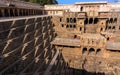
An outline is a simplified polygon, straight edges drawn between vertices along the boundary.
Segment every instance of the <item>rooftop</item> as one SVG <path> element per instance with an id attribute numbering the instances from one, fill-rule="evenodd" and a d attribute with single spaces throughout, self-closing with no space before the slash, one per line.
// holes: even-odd
<path id="1" fill-rule="evenodd" d="M 107 1 L 98 1 L 96 2 L 77 2 L 74 4 L 107 4 Z"/>

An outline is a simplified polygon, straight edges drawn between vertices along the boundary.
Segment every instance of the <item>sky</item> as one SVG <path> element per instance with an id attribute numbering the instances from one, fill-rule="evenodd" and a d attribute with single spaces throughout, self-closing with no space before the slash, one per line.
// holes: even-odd
<path id="1" fill-rule="evenodd" d="M 57 0 L 59 4 L 74 4 L 76 2 L 82 2 L 95 1 L 105 1 L 110 2 L 114 2 L 116 0 Z M 120 0 L 117 1 L 120 2 Z"/>

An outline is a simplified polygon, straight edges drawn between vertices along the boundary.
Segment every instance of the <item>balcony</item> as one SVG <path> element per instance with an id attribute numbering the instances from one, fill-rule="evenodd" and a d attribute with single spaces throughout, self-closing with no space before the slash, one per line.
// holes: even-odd
<path id="1" fill-rule="evenodd" d="M 98 18 L 109 18 L 110 17 L 110 13 L 106 12 L 99 12 L 99 14 Z"/>
<path id="2" fill-rule="evenodd" d="M 85 18 L 86 17 L 86 13 L 84 12 L 79 12 L 77 15 L 78 18 Z"/>
<path id="3" fill-rule="evenodd" d="M 62 38 L 55 38 L 51 43 L 51 44 L 58 45 L 67 46 L 71 46 L 80 47 L 80 40 L 78 39 L 74 39 Z"/>
<path id="4" fill-rule="evenodd" d="M 116 50 L 120 51 L 120 42 L 107 42 L 106 45 L 107 49 L 112 50 Z"/>

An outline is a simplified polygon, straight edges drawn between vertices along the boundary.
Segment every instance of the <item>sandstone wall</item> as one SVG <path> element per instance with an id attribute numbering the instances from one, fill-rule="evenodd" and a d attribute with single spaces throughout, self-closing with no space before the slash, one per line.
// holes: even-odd
<path id="1" fill-rule="evenodd" d="M 53 45 L 50 44 L 50 43 L 53 39 L 55 37 L 54 28 L 53 30 L 54 25 L 51 20 L 52 18 L 52 16 L 31 16 L 33 17 L 29 17 L 13 18 L 15 19 L 11 18 L 5 19 L 0 20 L 0 67 L 0 74 L 4 75 L 9 74 L 15 74 L 13 75 L 22 74 L 20 75 L 26 74 L 28 73 L 33 75 L 35 73 L 43 72 L 41 73 L 43 74 L 51 60 L 54 55 L 54 54 L 56 51 Z"/>

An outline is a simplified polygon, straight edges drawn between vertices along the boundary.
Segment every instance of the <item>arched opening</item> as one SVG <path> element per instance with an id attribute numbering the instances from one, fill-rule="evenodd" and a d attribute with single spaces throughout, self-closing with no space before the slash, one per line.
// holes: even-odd
<path id="1" fill-rule="evenodd" d="M 69 18 L 67 18 L 67 23 L 69 23 Z"/>
<path id="2" fill-rule="evenodd" d="M 108 26 L 107 27 L 106 25 L 105 30 L 107 30 Z"/>
<path id="3" fill-rule="evenodd" d="M 0 11 L 0 17 L 2 17 L 3 16 L 2 11 L 1 9 Z"/>
<path id="4" fill-rule="evenodd" d="M 26 15 L 29 15 L 29 10 L 26 10 Z M 39 15 L 41 13 L 39 10 Z"/>
<path id="5" fill-rule="evenodd" d="M 64 27 L 64 24 L 62 24 L 62 27 Z"/>
<path id="6" fill-rule="evenodd" d="M 88 24 L 88 18 L 86 18 L 84 22 L 84 24 Z"/>
<path id="7" fill-rule="evenodd" d="M 74 23 L 76 23 L 76 18 L 74 18 Z"/>
<path id="8" fill-rule="evenodd" d="M 89 54 L 94 54 L 95 52 L 94 48 L 90 48 L 89 50 Z"/>
<path id="9" fill-rule="evenodd" d="M 109 20 L 107 20 L 106 23 L 107 25 L 109 22 Z"/>
<path id="10" fill-rule="evenodd" d="M 37 15 L 39 15 L 39 10 L 35 11 L 37 12 Z M 26 14 L 27 16 L 27 11 Z M 45 13 L 46 15 L 46 12 Z"/>
<path id="11" fill-rule="evenodd" d="M 103 31 L 103 28 L 101 28 L 100 31 Z"/>
<path id="12" fill-rule="evenodd" d="M 77 38 L 77 35 L 74 35 L 74 38 Z"/>
<path id="13" fill-rule="evenodd" d="M 66 65 L 69 66 L 69 65 L 67 61 Z"/>
<path id="14" fill-rule="evenodd" d="M 80 11 L 83 11 L 83 7 L 82 8 L 81 6 Z"/>
<path id="15" fill-rule="evenodd" d="M 34 14 L 32 15 L 37 15 L 37 11 L 35 10 L 34 9 Z M 55 11 L 53 11 L 53 14 L 55 14 Z M 44 13 L 45 15 L 45 12 Z"/>
<path id="16" fill-rule="evenodd" d="M 108 28 L 109 20 L 106 21 L 106 26 L 105 30 L 109 29 Z"/>
<path id="17" fill-rule="evenodd" d="M 25 8 L 23 11 L 23 16 L 25 16 L 26 15 Z M 35 13 L 36 15 L 36 10 Z"/>
<path id="18" fill-rule="evenodd" d="M 116 19 L 115 17 L 114 22 L 117 22 L 117 18 Z"/>
<path id="19" fill-rule="evenodd" d="M 9 15 L 8 9 L 4 9 L 5 18 L 6 17 L 10 16 Z"/>
<path id="20" fill-rule="evenodd" d="M 114 25 L 112 29 L 115 29 L 115 27 Z"/>
<path id="21" fill-rule="evenodd" d="M 70 19 L 70 23 L 73 23 L 73 19 L 71 17 Z"/>
<path id="22" fill-rule="evenodd" d="M 97 49 L 96 54 L 101 54 L 101 49 Z"/>
<path id="23" fill-rule="evenodd" d="M 60 23 L 62 20 L 62 18 L 60 18 Z"/>
<path id="24" fill-rule="evenodd" d="M 69 25 L 66 25 L 66 28 L 69 28 Z"/>
<path id="25" fill-rule="evenodd" d="M 23 16 L 22 9 L 20 9 L 19 14 L 19 16 Z"/>
<path id="26" fill-rule="evenodd" d="M 55 37 L 58 36 L 57 32 L 56 34 L 55 32 Z"/>
<path id="27" fill-rule="evenodd" d="M 98 18 L 95 18 L 94 20 L 94 24 L 97 24 L 98 22 Z"/>
<path id="28" fill-rule="evenodd" d="M 111 27 L 110 25 L 108 29 L 111 29 Z"/>
<path id="29" fill-rule="evenodd" d="M 16 8 L 14 14 L 15 12 L 15 16 L 18 16 L 18 10 Z"/>
<path id="30" fill-rule="evenodd" d="M 28 14 L 26 9 L 25 12 L 25 16 L 29 15 Z M 37 13 L 38 15 L 38 10 Z"/>
<path id="31" fill-rule="evenodd" d="M 87 48 L 83 48 L 82 53 L 82 54 L 86 54 L 87 52 Z"/>
<path id="32" fill-rule="evenodd" d="M 73 28 L 76 28 L 76 25 L 73 25 Z"/>
<path id="33" fill-rule="evenodd" d="M 70 25 L 70 28 L 72 28 L 72 25 Z"/>
<path id="34" fill-rule="evenodd" d="M 31 15 L 33 14 L 33 10 L 30 9 L 29 12 L 30 16 Z M 43 11 L 42 14 L 44 13 Z"/>
<path id="35" fill-rule="evenodd" d="M 113 18 L 110 18 L 110 23 L 113 23 Z"/>
<path id="36" fill-rule="evenodd" d="M 80 31 L 82 31 L 82 27 L 80 27 Z"/>
<path id="37" fill-rule="evenodd" d="M 107 40 L 109 40 L 109 37 L 107 37 Z"/>
<path id="38" fill-rule="evenodd" d="M 10 9 L 10 16 L 14 16 L 13 9 Z M 16 12 L 16 11 L 15 10 L 15 12 Z"/>
<path id="39" fill-rule="evenodd" d="M 90 18 L 89 20 L 89 24 L 92 24 L 93 22 L 93 18 Z"/>

